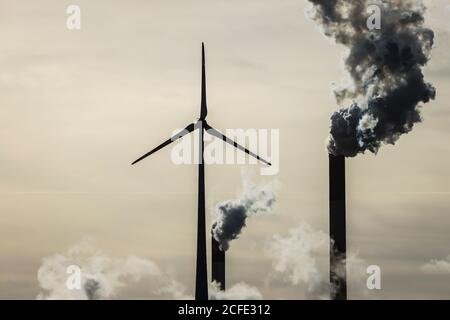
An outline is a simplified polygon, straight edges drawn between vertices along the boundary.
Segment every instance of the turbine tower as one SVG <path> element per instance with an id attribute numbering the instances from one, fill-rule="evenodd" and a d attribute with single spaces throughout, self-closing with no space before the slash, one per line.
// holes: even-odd
<path id="1" fill-rule="evenodd" d="M 271 165 L 270 163 L 224 135 L 212 127 L 206 122 L 207 112 L 206 87 L 205 54 L 204 43 L 202 43 L 202 77 L 201 94 L 200 117 L 196 123 L 191 123 L 184 129 L 158 146 L 134 161 L 132 165 L 137 163 L 154 153 L 195 130 L 199 130 L 198 181 L 198 203 L 197 246 L 196 275 L 195 300 L 208 300 L 208 287 L 207 264 L 206 241 L 205 203 L 205 187 L 204 150 L 204 131 L 220 139 L 266 164 Z"/>

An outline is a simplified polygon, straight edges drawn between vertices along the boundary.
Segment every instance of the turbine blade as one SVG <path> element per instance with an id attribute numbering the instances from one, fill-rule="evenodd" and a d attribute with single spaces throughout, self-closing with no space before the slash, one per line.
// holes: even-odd
<path id="1" fill-rule="evenodd" d="M 206 119 L 207 113 L 207 108 L 206 89 L 206 80 L 205 61 L 205 47 L 203 42 L 202 45 L 202 79 L 201 98 L 201 104 L 200 119 Z"/>
<path id="2" fill-rule="evenodd" d="M 205 124 L 205 128 L 208 133 L 228 143 L 238 149 L 245 152 L 246 153 L 260 161 L 270 166 L 271 166 L 271 163 L 263 159 L 259 156 L 240 145 L 236 142 L 230 139 L 218 131 L 207 124 Z"/>
<path id="3" fill-rule="evenodd" d="M 195 124 L 191 124 L 186 127 L 186 128 L 182 130 L 174 136 L 164 142 L 158 146 L 142 156 L 133 162 L 132 161 L 132 165 L 133 165 L 149 156 L 154 153 L 165 147 L 171 143 L 181 138 L 187 134 L 193 132 L 196 128 L 195 129 Z"/>

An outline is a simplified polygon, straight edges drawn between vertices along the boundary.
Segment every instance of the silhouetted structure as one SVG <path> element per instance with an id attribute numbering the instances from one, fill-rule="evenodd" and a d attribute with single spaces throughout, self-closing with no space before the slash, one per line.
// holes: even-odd
<path id="1" fill-rule="evenodd" d="M 345 173 L 345 157 L 329 154 L 329 203 L 330 207 L 329 222 L 330 244 L 330 279 L 332 295 L 332 299 L 337 300 L 347 300 L 346 267 L 346 196 Z"/>
<path id="2" fill-rule="evenodd" d="M 198 210 L 197 233 L 197 249 L 196 272 L 196 277 L 195 300 L 208 300 L 208 288 L 206 240 L 205 205 L 205 187 L 204 152 L 204 132 L 206 130 L 210 134 L 232 145 L 238 149 L 254 157 L 264 163 L 270 166 L 270 163 L 251 152 L 244 147 L 238 144 L 207 124 L 206 120 L 207 112 L 206 87 L 205 56 L 204 44 L 202 42 L 202 77 L 201 96 L 200 117 L 196 123 L 189 124 L 187 127 L 174 136 L 134 161 L 132 164 L 133 165 L 173 142 L 198 129 L 199 130 L 198 181 Z"/>
<path id="3" fill-rule="evenodd" d="M 211 267 L 212 273 L 212 281 L 219 283 L 219 289 L 223 291 L 225 288 L 225 251 L 221 250 L 219 242 L 212 236 L 211 239 L 211 243 L 212 263 Z"/>

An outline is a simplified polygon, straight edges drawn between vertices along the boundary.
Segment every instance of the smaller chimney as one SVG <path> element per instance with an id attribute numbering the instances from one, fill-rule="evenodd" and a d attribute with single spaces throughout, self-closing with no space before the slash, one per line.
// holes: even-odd
<path id="1" fill-rule="evenodd" d="M 332 288 L 331 298 L 334 300 L 347 300 L 346 261 L 345 263 L 346 255 L 346 188 L 345 157 L 329 154 L 329 199 L 330 203 L 329 222 L 330 244 L 330 281 Z"/>
<path id="2" fill-rule="evenodd" d="M 218 283 L 220 290 L 225 291 L 225 252 L 221 250 L 219 242 L 211 235 L 212 243 L 211 241 L 212 255 L 212 281 Z"/>

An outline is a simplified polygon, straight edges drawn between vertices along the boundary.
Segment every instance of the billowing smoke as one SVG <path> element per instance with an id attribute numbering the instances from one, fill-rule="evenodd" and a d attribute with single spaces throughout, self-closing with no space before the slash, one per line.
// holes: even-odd
<path id="1" fill-rule="evenodd" d="M 427 64 L 434 41 L 434 34 L 432 30 L 424 26 L 424 17 L 425 7 L 422 0 L 308 0 L 312 3 L 311 16 L 323 29 L 325 35 L 333 38 L 339 44 L 346 46 L 349 51 L 345 59 L 345 67 L 350 77 L 350 86 L 336 89 L 335 94 L 339 105 L 348 100 L 352 101 L 349 106 L 341 109 L 332 115 L 328 149 L 331 154 L 353 157 L 368 150 L 376 154 L 382 144 L 395 144 L 402 134 L 410 132 L 416 123 L 421 122 L 420 103 L 426 103 L 435 98 L 435 88 L 425 81 L 421 68 Z M 372 5 L 377 5 L 381 10 L 381 28 L 370 30 L 367 23 L 370 16 L 367 9 Z"/>
<path id="2" fill-rule="evenodd" d="M 272 260 L 274 275 L 282 276 L 282 279 L 294 286 L 300 286 L 305 288 L 305 299 L 330 299 L 337 288 L 330 287 L 329 278 L 328 260 L 329 244 L 329 238 L 327 234 L 310 226 L 309 224 L 304 223 L 289 231 L 287 235 L 275 235 L 267 242 L 266 253 Z M 352 252 L 345 262 L 347 266 L 349 285 L 353 292 L 366 292 L 365 281 L 365 261 Z M 337 265 L 335 271 L 339 277 L 343 275 L 340 269 L 344 264 L 344 260 L 341 265 Z"/>
<path id="3" fill-rule="evenodd" d="M 66 300 L 89 300 L 110 299 L 116 297 L 121 290 L 144 279 L 154 282 L 153 294 L 158 296 L 163 295 L 177 299 L 188 298 L 184 293 L 184 287 L 167 275 L 152 261 L 133 256 L 125 258 L 111 258 L 95 247 L 91 239 L 84 239 L 82 242 L 68 250 L 66 254 L 57 254 L 44 258 L 41 266 L 38 271 L 38 279 L 42 292 L 38 295 L 37 299 Z M 80 280 L 78 287 L 76 286 L 78 275 Z M 75 272 L 78 268 L 80 273 Z"/>
<path id="4" fill-rule="evenodd" d="M 231 241 L 238 238 L 246 224 L 247 218 L 254 215 L 262 213 L 269 213 L 272 209 L 276 201 L 275 193 L 271 184 L 260 186 L 256 186 L 245 182 L 244 191 L 238 199 L 230 200 L 220 203 L 216 207 L 217 220 L 213 223 L 211 232 L 213 236 L 220 244 L 222 250 L 227 251 Z"/>

